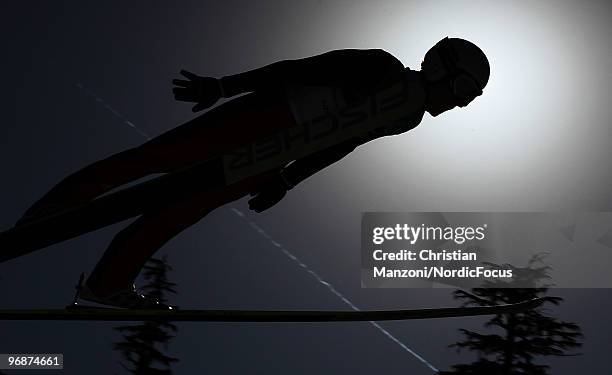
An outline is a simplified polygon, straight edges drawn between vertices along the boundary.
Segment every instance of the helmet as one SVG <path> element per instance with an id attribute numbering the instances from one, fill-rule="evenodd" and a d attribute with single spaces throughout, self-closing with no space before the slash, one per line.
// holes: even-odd
<path id="1" fill-rule="evenodd" d="M 466 40 L 458 38 L 450 38 L 446 37 L 440 41 L 427 52 L 421 65 L 421 68 L 426 80 L 430 82 L 434 82 L 442 80 L 449 80 L 454 94 L 461 99 L 470 100 L 481 94 L 488 81 L 490 73 L 490 66 L 487 58 L 483 51 L 476 45 Z"/>

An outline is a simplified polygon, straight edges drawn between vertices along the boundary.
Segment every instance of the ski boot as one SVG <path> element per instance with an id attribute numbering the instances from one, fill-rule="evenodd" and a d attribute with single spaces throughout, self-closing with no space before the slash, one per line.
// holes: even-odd
<path id="1" fill-rule="evenodd" d="M 132 287 L 104 296 L 97 294 L 90 289 L 87 284 L 83 284 L 84 274 L 81 274 L 79 282 L 75 288 L 76 292 L 72 304 L 72 308 L 89 307 L 78 304 L 79 299 L 118 308 L 129 309 L 144 309 L 167 310 L 175 310 L 176 307 L 167 305 L 152 297 L 144 295 L 139 293 L 134 284 Z"/>

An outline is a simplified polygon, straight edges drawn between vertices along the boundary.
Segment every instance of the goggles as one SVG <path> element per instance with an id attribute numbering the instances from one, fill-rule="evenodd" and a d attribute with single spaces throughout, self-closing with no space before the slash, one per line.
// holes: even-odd
<path id="1" fill-rule="evenodd" d="M 453 94 L 459 99 L 465 101 L 469 102 L 478 96 L 482 95 L 482 91 L 476 81 L 470 76 L 466 74 L 461 74 L 451 78 L 450 82 Z"/>

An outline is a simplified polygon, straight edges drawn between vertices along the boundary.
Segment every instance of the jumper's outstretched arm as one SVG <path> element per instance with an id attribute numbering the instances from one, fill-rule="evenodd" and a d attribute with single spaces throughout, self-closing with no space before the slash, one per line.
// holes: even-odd
<path id="1" fill-rule="evenodd" d="M 330 148 L 319 152 L 318 152 L 297 160 L 285 167 L 282 173 L 289 185 L 294 186 L 321 170 L 335 163 L 343 158 L 353 151 L 353 150 L 362 143 L 357 139 L 350 139 Z"/>
<path id="2" fill-rule="evenodd" d="M 310 155 L 297 160 L 287 166 L 282 170 L 266 184 L 256 191 L 250 193 L 255 197 L 249 200 L 249 208 L 257 212 L 264 211 L 278 203 L 286 195 L 287 191 L 305 179 L 328 166 L 340 160 L 354 150 L 361 143 L 356 139 L 351 139 L 325 150 Z"/>
<path id="3" fill-rule="evenodd" d="M 280 61 L 266 66 L 238 74 L 226 76 L 220 79 L 209 77 L 202 77 L 184 70 L 180 73 L 189 80 L 177 79 L 172 80 L 175 86 L 173 90 L 176 100 L 199 103 L 192 108 L 194 112 L 210 107 L 223 97 L 229 98 L 242 93 L 251 92 L 261 92 L 282 93 L 284 88 L 289 87 L 316 86 L 326 86 L 341 87 L 355 97 L 371 91 L 383 83 L 389 78 L 402 72 L 404 68 L 401 62 L 389 53 L 379 49 L 345 49 L 332 51 L 319 55 L 301 59 Z"/>
<path id="4" fill-rule="evenodd" d="M 402 63 L 386 51 L 379 49 L 369 49 L 365 50 L 353 49 L 345 49 L 331 51 L 323 54 L 301 59 L 280 61 L 263 67 L 235 75 L 225 76 L 221 80 L 226 96 L 230 97 L 244 92 L 273 90 L 287 86 L 346 86 L 351 84 L 356 86 L 374 88 L 381 80 L 385 76 L 391 72 L 398 72 L 404 69 Z"/>

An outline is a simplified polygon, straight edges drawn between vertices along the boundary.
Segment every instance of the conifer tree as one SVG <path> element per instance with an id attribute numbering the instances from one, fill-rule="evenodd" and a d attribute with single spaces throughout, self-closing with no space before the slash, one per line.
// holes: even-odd
<path id="1" fill-rule="evenodd" d="M 163 353 L 161 349 L 167 349 L 170 341 L 177 331 L 177 327 L 170 322 L 154 321 L 145 321 L 138 325 L 121 326 L 114 328 L 123 334 L 123 341 L 116 343 L 114 349 L 120 352 L 122 356 L 121 366 L 131 374 L 172 375 L 170 366 L 179 360 Z M 147 283 L 142 289 L 143 293 L 157 299 L 166 304 L 168 292 L 176 294 L 175 284 L 169 281 L 167 275 L 171 268 L 165 255 L 162 259 L 151 258 L 144 267 L 143 276 Z"/>
<path id="2" fill-rule="evenodd" d="M 496 315 L 483 325 L 490 332 L 479 332 L 460 328 L 465 340 L 449 345 L 456 348 L 458 352 L 466 350 L 477 354 L 478 358 L 473 363 L 452 365 L 452 370 L 439 374 L 502 375 L 549 375 L 549 366 L 537 363 L 539 358 L 550 356 L 571 356 L 567 352 L 580 347 L 581 330 L 577 324 L 560 320 L 550 315 L 547 306 L 560 304 L 564 299 L 547 295 L 550 285 L 546 284 L 550 267 L 545 265 L 543 261 L 545 254 L 536 254 L 529 261 L 526 267 L 515 267 L 506 263 L 503 267 L 492 263 L 487 264 L 492 267 L 509 268 L 514 272 L 512 281 L 499 280 L 485 282 L 482 288 L 474 288 L 469 292 L 457 289 L 453 294 L 455 299 L 463 301 L 463 306 L 486 306 L 494 304 L 509 304 L 540 297 L 544 299 L 544 303 L 537 308 L 519 313 Z"/>

